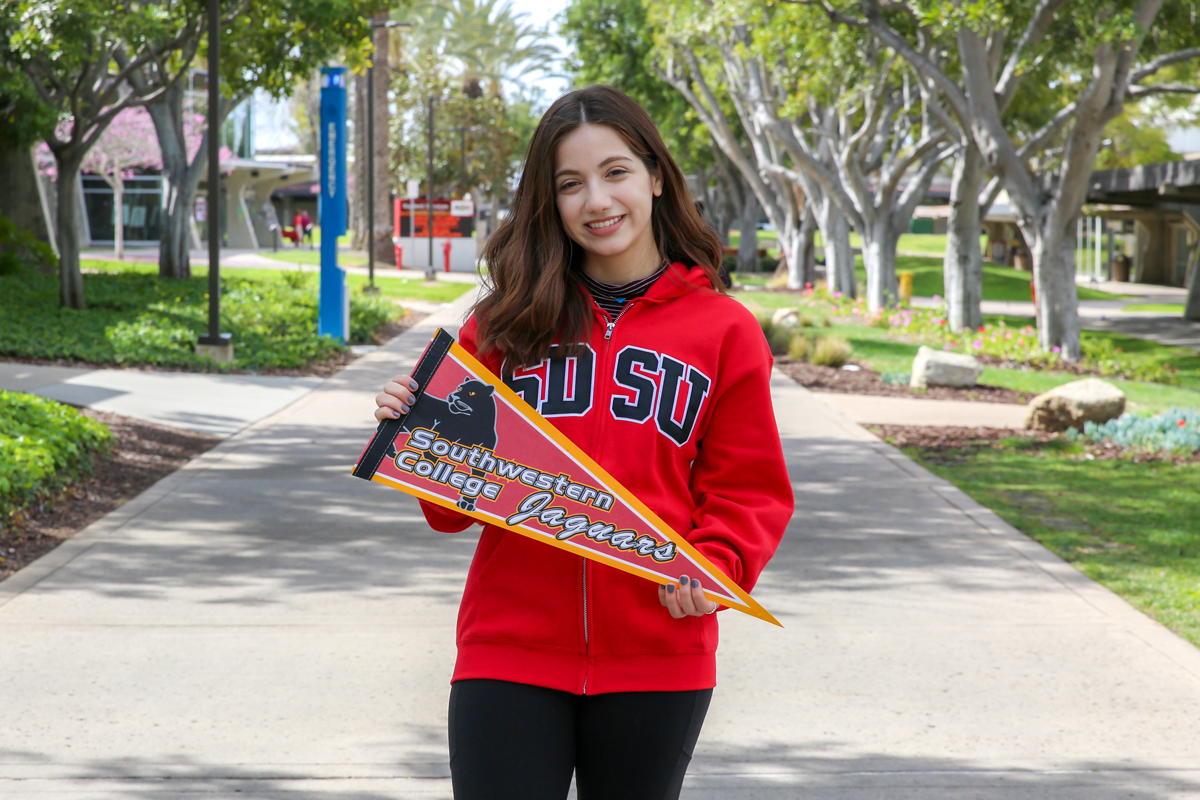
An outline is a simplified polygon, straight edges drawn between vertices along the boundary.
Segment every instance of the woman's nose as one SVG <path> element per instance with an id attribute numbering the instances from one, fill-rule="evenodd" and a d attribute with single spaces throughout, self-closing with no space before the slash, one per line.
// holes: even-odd
<path id="1" fill-rule="evenodd" d="M 586 208 L 590 211 L 599 211 L 604 210 L 610 207 L 612 203 L 610 194 L 602 182 L 597 184 L 589 184 L 586 197 Z"/>

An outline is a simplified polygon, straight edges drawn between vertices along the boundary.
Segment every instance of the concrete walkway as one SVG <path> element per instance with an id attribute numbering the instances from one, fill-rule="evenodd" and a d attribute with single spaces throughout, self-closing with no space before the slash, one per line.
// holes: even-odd
<path id="1" fill-rule="evenodd" d="M 306 394 L 322 382 L 320 378 L 237 375 L 109 369 L 83 369 L 0 362 L 0 389 L 35 394 L 80 407 L 85 407 L 223 437 L 230 436 L 250 424 L 272 414 Z"/>
<path id="2" fill-rule="evenodd" d="M 240 432 L 0 585 L 0 699 L 0 796 L 8 800 L 221 797 L 371 800 L 448 796 L 445 721 L 456 611 L 475 536 L 435 534 L 424 525 L 415 500 L 348 476 L 350 465 L 373 430 L 371 398 L 385 379 L 414 362 L 436 324 L 453 321 L 445 311 L 345 369 L 278 413 Z M 785 624 L 782 630 L 736 613 L 723 613 L 720 681 L 683 796 L 692 800 L 895 799 L 1160 800 L 1200 796 L 1200 653 L 780 375 L 774 382 L 774 400 L 798 503 L 788 535 L 754 595 Z"/>
<path id="3" fill-rule="evenodd" d="M 834 393 L 814 393 L 822 402 L 848 419 L 859 424 L 1005 428 L 1022 429 L 1027 411 L 1027 405 L 969 401 L 943 400 Z"/>

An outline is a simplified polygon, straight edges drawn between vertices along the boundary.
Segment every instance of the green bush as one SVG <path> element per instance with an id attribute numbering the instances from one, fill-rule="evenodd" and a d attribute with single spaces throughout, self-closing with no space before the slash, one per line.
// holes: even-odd
<path id="1" fill-rule="evenodd" d="M 774 273 L 779 264 L 779 259 L 768 256 L 764 256 L 759 259 L 758 266 L 759 272 Z"/>
<path id="2" fill-rule="evenodd" d="M 810 359 L 813 364 L 839 368 L 847 362 L 852 352 L 852 347 L 846 340 L 839 337 L 827 336 L 818 339 L 813 349 Z"/>
<path id="3" fill-rule="evenodd" d="M 58 270 L 58 260 L 51 247 L 26 230 L 20 228 L 9 218 L 0 213 L 0 252 L 7 260 L 0 260 L 0 275 L 10 275 L 15 273 L 18 269 L 6 269 L 14 265 L 18 267 L 22 262 L 31 266 L 42 266 L 50 270 Z"/>
<path id="4" fill-rule="evenodd" d="M 19 358 L 80 361 L 98 364 L 146 365 L 204 371 L 300 369 L 346 351 L 344 345 L 316 334 L 318 298 L 316 286 L 294 285 L 271 279 L 222 279 L 221 328 L 233 334 L 235 362 L 229 367 L 195 355 L 195 338 L 207 330 L 207 278 L 168 282 L 152 275 L 129 273 L 84 274 L 88 309 L 79 311 L 59 307 L 57 277 L 28 272 L 4 278 L 4 291 L 0 292 L 0 354 Z M 350 301 L 351 343 L 374 342 L 377 331 L 388 321 L 404 315 L 402 309 L 384 299 L 353 294 Z"/>
<path id="5" fill-rule="evenodd" d="M 727 275 L 732 275 L 737 271 L 738 265 L 737 257 L 730 255 L 725 255 L 722 260 L 722 265 Z"/>
<path id="6" fill-rule="evenodd" d="M 1189 453 L 1200 451 L 1200 412 L 1193 409 L 1174 409 L 1152 417 L 1142 417 L 1126 414 L 1102 424 L 1086 421 L 1082 433 L 1074 429 L 1067 430 L 1067 437 L 1073 441 L 1084 439 L 1098 443 L 1108 441 L 1125 448 L 1153 452 L 1159 451 Z"/>
<path id="7" fill-rule="evenodd" d="M 758 319 L 764 335 L 770 348 L 770 352 L 776 355 L 781 355 L 787 353 L 791 338 L 791 332 L 785 327 L 774 324 L 769 316 L 762 316 Z"/>
<path id="8" fill-rule="evenodd" d="M 47 498 L 70 482 L 91 474 L 93 456 L 106 452 L 113 438 L 106 427 L 57 402 L 34 396 L 0 390 L 0 526 L 7 526 L 18 511 L 33 502 Z"/>
<path id="9" fill-rule="evenodd" d="M 798 361 L 804 361 L 808 359 L 812 352 L 812 342 L 808 337 L 801 335 L 796 335 L 792 337 L 787 350 L 789 357 Z"/>

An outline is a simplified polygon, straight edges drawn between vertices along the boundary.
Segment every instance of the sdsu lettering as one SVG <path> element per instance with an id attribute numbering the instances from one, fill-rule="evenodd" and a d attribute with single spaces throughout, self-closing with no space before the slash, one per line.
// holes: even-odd
<path id="1" fill-rule="evenodd" d="M 535 366 L 513 370 L 505 363 L 502 368 L 501 379 L 543 417 L 583 416 L 592 408 L 595 364 L 595 352 L 586 344 L 585 349 L 576 357 L 563 358 L 551 356 Z"/>
<path id="2" fill-rule="evenodd" d="M 613 396 L 611 409 L 614 419 L 644 422 L 653 415 L 660 431 L 681 446 L 689 440 L 705 398 L 711 387 L 711 380 L 697 369 L 669 356 L 637 347 L 627 346 L 618 353 L 614 373 L 614 380 L 617 385 L 630 391 L 632 399 L 620 396 Z M 686 396 L 679 390 L 686 374 Z"/>

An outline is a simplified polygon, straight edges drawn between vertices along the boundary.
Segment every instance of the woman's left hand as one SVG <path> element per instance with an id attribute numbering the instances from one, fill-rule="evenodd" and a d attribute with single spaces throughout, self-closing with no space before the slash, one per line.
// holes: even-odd
<path id="1" fill-rule="evenodd" d="M 714 612 L 719 605 L 705 596 L 699 580 L 689 580 L 687 575 L 680 577 L 678 585 L 674 583 L 659 586 L 658 590 L 660 603 L 666 608 L 672 617 L 678 619 L 687 616 L 701 616 Z"/>

